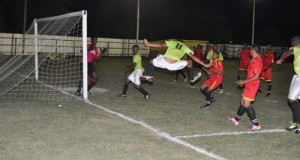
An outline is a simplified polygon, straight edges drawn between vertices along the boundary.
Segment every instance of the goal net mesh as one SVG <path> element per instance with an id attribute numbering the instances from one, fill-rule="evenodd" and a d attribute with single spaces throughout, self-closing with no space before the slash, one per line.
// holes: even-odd
<path id="1" fill-rule="evenodd" d="M 26 35 L 25 43 L 20 41 L 18 44 L 20 48 L 15 55 L 4 55 L 0 57 L 0 102 L 13 102 L 18 101 L 22 102 L 31 101 L 61 101 L 72 100 L 73 98 L 66 93 L 74 94 L 78 86 L 80 75 L 80 63 L 82 47 L 82 12 L 76 12 L 58 16 L 39 19 L 37 19 L 33 22 Z M 35 36 L 35 31 L 37 31 L 37 36 Z"/>

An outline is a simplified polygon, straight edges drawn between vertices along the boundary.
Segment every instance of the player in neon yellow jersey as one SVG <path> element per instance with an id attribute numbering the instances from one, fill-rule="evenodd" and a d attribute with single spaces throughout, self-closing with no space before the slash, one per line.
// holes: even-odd
<path id="1" fill-rule="evenodd" d="M 138 53 L 139 47 L 138 45 L 134 45 L 132 48 L 133 54 L 134 54 L 133 59 L 133 64 L 127 67 L 129 70 L 133 70 L 131 69 L 134 68 L 134 71 L 129 75 L 125 81 L 123 89 L 123 92 L 118 96 L 121 97 L 127 97 L 126 93 L 128 89 L 129 84 L 131 81 L 134 85 L 134 87 L 144 95 L 144 99 L 148 99 L 150 96 L 150 94 L 141 87 L 140 75 L 141 76 L 142 76 L 144 71 L 144 69 L 142 65 L 142 59 L 140 54 Z"/>
<path id="2" fill-rule="evenodd" d="M 295 130 L 295 133 L 300 133 L 299 122 L 300 124 L 300 102 L 299 104 L 300 96 L 300 36 L 296 36 L 292 38 L 291 42 L 292 48 L 290 48 L 290 50 L 284 53 L 280 59 L 275 63 L 280 64 L 284 61 L 284 59 L 292 55 L 294 55 L 294 68 L 295 74 L 292 80 L 289 91 L 288 98 L 288 103 L 291 109 L 293 118 L 293 121 L 288 128 L 287 126 L 286 130 L 290 131 Z"/>
<path id="3" fill-rule="evenodd" d="M 194 61 L 202 65 L 206 68 L 210 66 L 208 64 L 204 64 L 199 58 L 194 55 L 194 52 L 181 41 L 177 40 L 178 41 L 165 41 L 161 43 L 152 43 L 147 41 L 149 40 L 144 39 L 144 45 L 150 47 L 163 48 L 167 48 L 167 50 L 165 54 L 164 55 L 160 55 L 155 58 L 151 60 L 147 67 L 146 74 L 147 75 L 141 76 L 141 78 L 150 80 L 153 79 L 154 66 L 155 67 L 166 69 L 171 71 L 175 71 L 180 70 L 186 67 L 187 65 L 188 69 L 188 73 L 190 80 L 191 84 L 192 83 L 198 80 L 201 76 L 201 72 L 198 72 L 195 76 L 194 73 L 192 61 Z M 187 60 L 181 60 L 181 58 L 186 55 L 190 56 L 189 57 L 193 60 Z"/>

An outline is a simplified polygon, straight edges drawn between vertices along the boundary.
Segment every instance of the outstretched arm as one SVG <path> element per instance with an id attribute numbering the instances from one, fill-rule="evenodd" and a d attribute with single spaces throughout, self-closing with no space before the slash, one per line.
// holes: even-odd
<path id="1" fill-rule="evenodd" d="M 281 64 L 285 59 L 293 54 L 293 50 L 288 50 L 290 51 L 286 51 L 281 57 L 281 58 L 276 61 L 277 64 Z"/>
<path id="2" fill-rule="evenodd" d="M 152 43 L 150 42 L 146 39 L 144 39 L 144 45 L 148 47 L 153 47 L 160 48 L 167 47 L 167 44 L 165 42 L 159 43 Z"/>
<path id="3" fill-rule="evenodd" d="M 188 53 L 187 55 L 194 61 L 198 63 L 199 64 L 203 65 L 205 68 L 209 68 L 211 66 L 208 64 L 206 64 L 197 57 L 192 54 L 193 53 Z"/>

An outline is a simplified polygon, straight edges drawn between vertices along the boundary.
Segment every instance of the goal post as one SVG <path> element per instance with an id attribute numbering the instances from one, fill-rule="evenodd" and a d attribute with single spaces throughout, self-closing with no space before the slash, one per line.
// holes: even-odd
<path id="1" fill-rule="evenodd" d="M 80 11 L 57 16 L 35 19 L 27 31 L 24 47 L 17 51 L 15 55 L 8 55 L 4 57 L 6 61 L 0 64 L 0 102 L 13 101 L 39 100 L 48 101 L 63 101 L 66 99 L 71 99 L 74 94 L 78 88 L 82 89 L 82 94 L 84 99 L 87 100 L 88 98 L 87 47 L 87 11 Z"/>

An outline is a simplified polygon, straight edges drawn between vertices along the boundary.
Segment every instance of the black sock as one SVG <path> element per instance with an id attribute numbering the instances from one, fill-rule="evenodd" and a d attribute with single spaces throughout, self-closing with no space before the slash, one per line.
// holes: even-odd
<path id="1" fill-rule="evenodd" d="M 150 93 L 146 92 L 140 85 L 139 89 L 137 86 L 136 88 L 144 95 L 148 95 Z"/>
<path id="2" fill-rule="evenodd" d="M 210 92 L 206 90 L 206 101 L 209 105 L 210 104 L 212 96 L 211 97 L 211 92 Z"/>
<path id="3" fill-rule="evenodd" d="M 238 122 L 242 117 L 246 110 L 246 107 L 242 106 L 244 105 L 240 105 L 239 109 L 238 107 L 237 116 L 236 114 L 235 118 Z"/>
<path id="4" fill-rule="evenodd" d="M 222 82 L 219 86 L 219 88 L 223 90 L 223 85 Z"/>
<path id="5" fill-rule="evenodd" d="M 300 107 L 298 102 L 289 102 L 289 105 L 291 109 L 293 118 L 293 122 L 298 123 L 300 122 L 300 117 L 299 119 L 300 114 L 300 110 L 299 107 Z"/>
<path id="6" fill-rule="evenodd" d="M 150 62 L 147 66 L 146 75 L 151 76 L 153 76 L 154 69 L 154 65 L 151 63 Z"/>
<path id="7" fill-rule="evenodd" d="M 237 78 L 237 80 L 240 80 L 240 75 L 238 75 Z"/>
<path id="8" fill-rule="evenodd" d="M 128 89 L 129 84 L 128 86 L 128 84 L 124 84 L 123 90 L 123 94 L 126 94 Z"/>
<path id="9" fill-rule="evenodd" d="M 190 81 L 194 79 L 194 71 L 192 67 L 190 69 L 189 67 L 187 68 Z"/>
<path id="10" fill-rule="evenodd" d="M 251 122 L 255 125 L 259 125 L 258 120 L 257 120 L 254 108 L 251 106 L 250 106 L 246 108 L 246 111 L 249 118 Z"/>
<path id="11" fill-rule="evenodd" d="M 186 76 L 183 71 L 184 70 L 180 70 L 179 72 L 185 79 L 186 77 Z"/>
<path id="12" fill-rule="evenodd" d="M 77 93 L 81 92 L 82 86 L 83 88 L 82 81 L 80 81 L 77 89 L 76 92 L 79 92 Z"/>
<path id="13" fill-rule="evenodd" d="M 272 84 L 268 84 L 268 93 L 270 93 L 272 88 Z"/>

